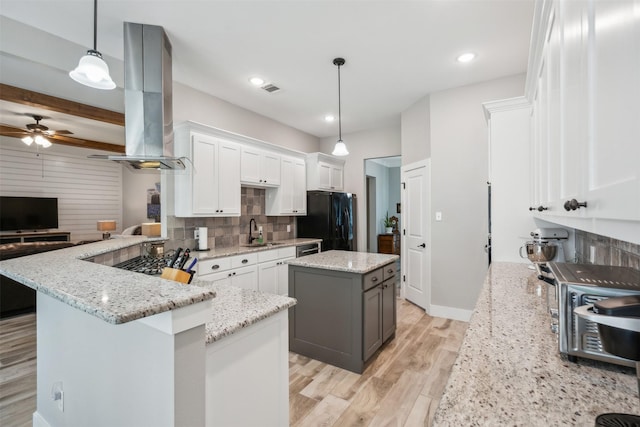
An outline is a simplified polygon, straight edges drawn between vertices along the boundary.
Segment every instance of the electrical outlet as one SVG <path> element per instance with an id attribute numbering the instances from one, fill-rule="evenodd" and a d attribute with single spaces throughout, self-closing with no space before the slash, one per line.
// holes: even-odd
<path id="1" fill-rule="evenodd" d="M 63 389 L 62 382 L 56 382 L 52 385 L 51 394 L 51 398 L 54 402 L 57 401 L 57 405 L 58 409 L 62 412 L 64 412 L 64 393 Z"/>
<path id="2" fill-rule="evenodd" d="M 287 232 L 291 232 L 291 226 L 289 223 L 287 226 Z"/>
<path id="3" fill-rule="evenodd" d="M 197 240 L 199 239 L 199 229 L 196 228 L 194 231 L 194 239 Z"/>
<path id="4" fill-rule="evenodd" d="M 435 216 L 436 221 L 442 221 L 442 212 L 437 212 L 436 211 Z"/>
<path id="5" fill-rule="evenodd" d="M 596 254 L 596 250 L 595 246 L 591 245 L 590 248 L 589 262 L 593 264 L 595 263 Z"/>

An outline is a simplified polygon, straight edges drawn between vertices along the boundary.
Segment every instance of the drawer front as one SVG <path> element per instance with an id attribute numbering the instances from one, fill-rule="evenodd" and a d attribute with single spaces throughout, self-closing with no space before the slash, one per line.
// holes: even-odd
<path id="1" fill-rule="evenodd" d="M 393 262 L 382 267 L 383 273 L 383 280 L 387 281 L 386 280 L 393 277 L 397 274 L 397 269 L 396 264 L 397 263 Z"/>
<path id="2" fill-rule="evenodd" d="M 207 259 L 208 260 L 199 261 L 196 265 L 196 269 L 199 277 L 202 277 L 204 275 L 215 273 L 231 269 L 231 260 L 228 256 L 223 258 Z"/>
<path id="3" fill-rule="evenodd" d="M 231 268 L 236 268 L 243 267 L 251 265 L 256 264 L 258 258 L 257 253 L 247 253 L 247 254 L 230 257 L 231 261 Z"/>
<path id="4" fill-rule="evenodd" d="M 257 251 L 258 262 L 261 263 L 270 261 L 275 260 L 279 258 L 279 250 L 277 249 L 273 249 L 271 250 L 266 250 L 258 252 Z"/>
<path id="5" fill-rule="evenodd" d="M 296 255 L 296 247 L 294 246 L 289 246 L 291 247 L 279 248 L 278 251 L 278 257 L 279 259 L 295 257 Z"/>
<path id="6" fill-rule="evenodd" d="M 363 278 L 363 290 L 365 291 L 369 289 L 382 283 L 383 281 L 383 272 L 382 267 L 364 275 Z"/>

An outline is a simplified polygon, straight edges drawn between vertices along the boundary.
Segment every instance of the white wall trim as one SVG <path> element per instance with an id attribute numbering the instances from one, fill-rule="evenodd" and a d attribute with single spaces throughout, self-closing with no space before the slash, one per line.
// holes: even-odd
<path id="1" fill-rule="evenodd" d="M 525 97 L 532 102 L 535 91 L 543 56 L 543 51 L 548 29 L 548 24 L 552 9 L 553 4 L 553 0 L 540 0 L 535 2 L 533 22 L 529 52 L 529 56 L 525 84 Z"/>
<path id="2" fill-rule="evenodd" d="M 429 308 L 429 314 L 434 317 L 440 317 L 455 320 L 463 321 L 468 322 L 470 319 L 473 312 L 472 310 L 467 310 L 454 307 L 450 307 L 431 304 Z"/>
<path id="3" fill-rule="evenodd" d="M 50 425 L 37 411 L 33 413 L 32 419 L 32 423 L 33 427 L 50 427 Z"/>
<path id="4" fill-rule="evenodd" d="M 486 102 L 482 104 L 486 121 L 488 122 L 492 114 L 500 112 L 509 111 L 517 109 L 526 108 L 532 108 L 531 103 L 523 96 L 519 96 L 521 97 L 517 97 L 500 100 Z"/>

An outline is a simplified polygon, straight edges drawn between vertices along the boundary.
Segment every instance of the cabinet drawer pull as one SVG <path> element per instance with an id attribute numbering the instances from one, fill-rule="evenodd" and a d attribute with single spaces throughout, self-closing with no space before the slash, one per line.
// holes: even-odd
<path id="1" fill-rule="evenodd" d="M 579 202 L 575 199 L 567 200 L 564 204 L 564 209 L 567 211 L 574 210 L 578 209 L 582 207 L 586 208 L 587 206 L 587 202 Z"/>
<path id="2" fill-rule="evenodd" d="M 248 259 L 244 259 L 240 262 L 242 262 L 242 264 L 244 264 L 248 263 Z"/>
<path id="3" fill-rule="evenodd" d="M 372 283 L 373 282 L 377 282 L 378 281 L 378 277 L 375 276 L 371 278 Z"/>
<path id="4" fill-rule="evenodd" d="M 216 270 L 220 268 L 220 266 L 216 264 L 217 265 L 213 265 L 211 268 L 212 270 Z"/>
<path id="5" fill-rule="evenodd" d="M 390 269 L 387 270 L 388 273 L 393 273 L 394 271 L 394 270 L 390 268 Z"/>

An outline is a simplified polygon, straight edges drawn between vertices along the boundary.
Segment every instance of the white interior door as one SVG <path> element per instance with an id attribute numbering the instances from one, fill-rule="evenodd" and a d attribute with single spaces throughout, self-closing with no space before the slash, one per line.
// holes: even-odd
<path id="1" fill-rule="evenodd" d="M 430 201 L 429 193 L 430 185 L 430 159 L 423 161 L 402 167 L 402 181 L 404 185 L 402 196 L 402 211 L 403 237 L 402 260 L 403 280 L 402 284 L 405 298 L 415 304 L 427 310 L 430 304 Z"/>

